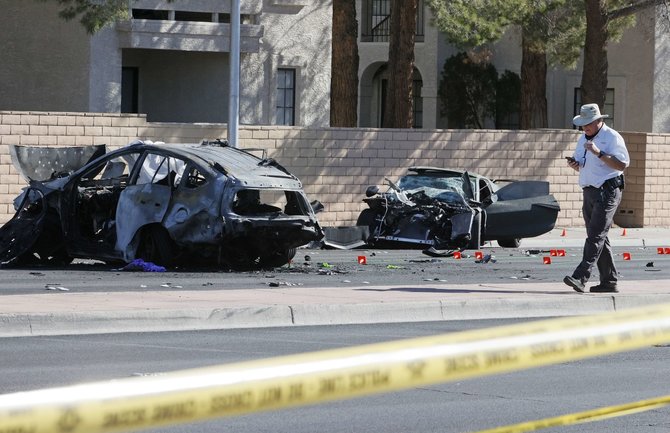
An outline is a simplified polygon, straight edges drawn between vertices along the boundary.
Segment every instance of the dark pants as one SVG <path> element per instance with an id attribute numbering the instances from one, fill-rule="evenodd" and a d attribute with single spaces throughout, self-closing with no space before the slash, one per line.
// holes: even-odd
<path id="1" fill-rule="evenodd" d="M 593 266 L 597 264 L 601 284 L 612 285 L 617 283 L 618 275 L 614 262 L 611 246 L 607 235 L 612 224 L 614 215 L 622 197 L 620 188 L 610 189 L 588 187 L 583 190 L 583 215 L 586 227 L 587 237 L 585 241 L 582 260 L 573 273 L 573 277 L 585 282 L 590 278 Z"/>

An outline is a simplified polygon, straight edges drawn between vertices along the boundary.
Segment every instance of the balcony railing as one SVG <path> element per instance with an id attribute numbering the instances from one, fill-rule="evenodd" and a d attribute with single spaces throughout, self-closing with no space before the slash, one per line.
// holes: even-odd
<path id="1" fill-rule="evenodd" d="M 133 19 L 118 22 L 116 28 L 119 33 L 120 48 L 135 48 L 210 52 L 230 52 L 230 37 L 231 31 L 229 23 L 218 23 L 160 20 Z M 240 28 L 240 52 L 258 52 L 260 48 L 260 40 L 263 35 L 263 27 L 259 25 L 242 24 Z"/>
<path id="2" fill-rule="evenodd" d="M 391 0 L 363 0 L 361 14 L 361 42 L 388 42 L 390 33 L 390 16 Z M 424 42 L 424 26 L 425 24 L 423 0 L 418 0 L 417 13 L 417 24 L 415 36 L 415 42 Z"/>

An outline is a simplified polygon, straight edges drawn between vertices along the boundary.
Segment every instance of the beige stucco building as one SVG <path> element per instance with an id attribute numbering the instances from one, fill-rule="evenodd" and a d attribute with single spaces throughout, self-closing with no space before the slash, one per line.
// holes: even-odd
<path id="1" fill-rule="evenodd" d="M 130 0 L 132 19 L 120 21 L 89 37 L 77 21 L 65 22 L 57 16 L 56 2 L 5 0 L 0 18 L 0 45 L 4 51 L 0 67 L 0 110 L 120 113 L 145 113 L 151 122 L 224 123 L 228 120 L 231 0 Z M 332 0 L 241 0 L 240 124 L 328 127 L 331 68 Z M 628 30 L 620 42 L 609 44 L 608 100 L 602 110 L 612 116 L 611 123 L 620 131 L 670 132 L 670 34 L 651 8 L 639 16 L 637 27 Z M 388 55 L 387 28 L 390 0 L 356 0 L 360 56 L 358 118 L 360 127 L 380 127 Z M 442 68 L 446 59 L 457 52 L 431 24 L 430 10 L 420 0 L 415 58 L 416 101 L 415 108 L 416 126 L 424 129 L 449 128 L 448 120 L 440 115 L 440 102 L 437 95 Z M 574 96 L 581 79 L 581 61 L 575 70 L 550 69 L 546 78 L 549 128 L 572 128 L 571 119 L 580 102 Z M 492 62 L 498 71 L 510 70 L 519 74 L 521 61 L 520 35 L 512 29 L 493 48 Z"/>
<path id="2" fill-rule="evenodd" d="M 0 109 L 85 112 L 145 112 L 149 121 L 222 123 L 228 121 L 231 1 L 211 0 L 168 1 L 160 0 L 132 0 L 132 19 L 118 22 L 89 37 L 77 21 L 65 22 L 57 16 L 56 2 L 8 0 L 3 2 L 3 12 L 0 16 L 0 45 L 3 49 L 3 59 L 0 65 Z M 242 22 L 240 32 L 240 123 L 328 126 L 329 118 L 331 0 L 243 0 L 240 5 Z"/>

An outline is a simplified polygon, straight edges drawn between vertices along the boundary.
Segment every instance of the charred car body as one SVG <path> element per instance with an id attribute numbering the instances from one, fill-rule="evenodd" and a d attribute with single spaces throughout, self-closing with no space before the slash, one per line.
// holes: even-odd
<path id="1" fill-rule="evenodd" d="M 449 255 L 457 250 L 479 248 L 485 241 L 496 240 L 502 247 L 518 247 L 522 238 L 538 236 L 553 229 L 560 207 L 555 198 L 549 194 L 549 183 L 541 181 L 512 181 L 501 187 L 486 177 L 462 171 L 430 167 L 409 167 L 409 172 L 396 183 L 386 178 L 390 187 L 387 192 L 380 193 L 377 186 L 367 188 L 365 202 L 370 206 L 359 215 L 357 225 L 369 228 L 368 245 L 391 246 L 396 245 L 422 247 L 428 255 Z"/>
<path id="2" fill-rule="evenodd" d="M 224 141 L 217 140 L 193 144 L 159 144 L 137 141 L 107 154 L 104 148 L 32 148 L 13 146 L 11 151 L 15 164 L 30 184 L 15 201 L 16 214 L 0 231 L 0 262 L 16 265 L 38 261 L 44 263 L 69 263 L 74 257 L 96 259 L 108 262 L 130 262 L 137 258 L 166 266 L 185 263 L 214 264 L 232 267 L 270 267 L 284 265 L 294 256 L 296 247 L 321 239 L 323 232 L 297 178 L 276 162 L 230 146 Z M 86 151 L 94 159 L 86 164 Z M 51 179 L 39 181 L 48 174 Z"/>

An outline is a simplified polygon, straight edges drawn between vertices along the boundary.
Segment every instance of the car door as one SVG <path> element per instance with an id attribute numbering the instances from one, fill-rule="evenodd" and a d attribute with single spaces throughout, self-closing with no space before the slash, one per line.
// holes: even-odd
<path id="1" fill-rule="evenodd" d="M 497 239 L 507 239 L 539 236 L 549 231 L 554 227 L 560 207 L 553 195 L 549 194 L 549 183 L 542 181 L 516 181 L 504 186 L 495 192 L 495 200 L 485 208 L 486 214 L 486 239 L 490 240 Z"/>
<path id="2" fill-rule="evenodd" d="M 118 216 L 116 227 L 116 249 L 122 256 L 125 261 L 133 260 L 135 247 L 132 243 L 139 230 L 146 225 L 162 222 L 171 202 L 173 191 L 180 180 L 177 176 L 179 170 L 183 171 L 184 161 L 171 155 L 154 152 L 147 152 L 143 157 L 137 171 L 133 174 L 131 183 L 122 192 L 119 199 L 116 212 Z"/>
<path id="3" fill-rule="evenodd" d="M 127 187 L 132 169 L 141 152 L 133 150 L 121 152 L 113 152 L 85 167 L 65 185 L 59 204 L 67 250 L 72 256 L 99 259 L 119 259 L 119 254 L 115 251 L 117 216 L 117 202 L 123 190 Z"/>
<path id="4" fill-rule="evenodd" d="M 210 176 L 193 162 L 189 162 L 180 176 L 181 180 L 173 194 L 171 206 L 164 217 L 163 224 L 174 239 L 178 239 L 185 244 L 213 244 L 219 239 L 223 226 L 220 209 L 221 203 L 221 191 L 224 185 L 224 177 L 217 179 Z"/>

